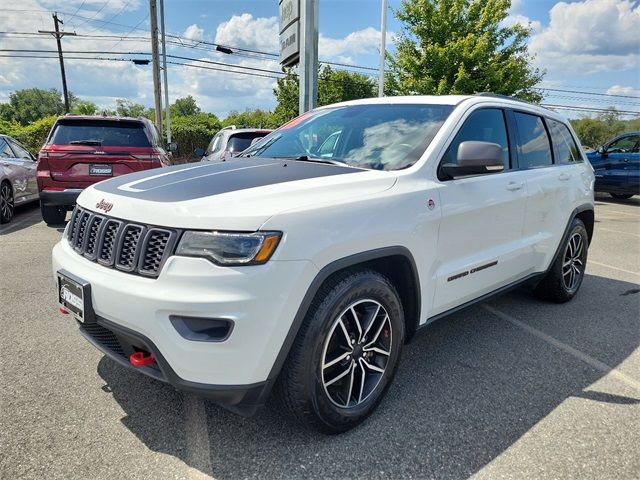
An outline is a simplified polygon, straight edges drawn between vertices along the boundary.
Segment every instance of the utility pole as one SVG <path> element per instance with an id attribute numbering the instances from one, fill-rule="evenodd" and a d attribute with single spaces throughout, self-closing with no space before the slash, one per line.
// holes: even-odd
<path id="1" fill-rule="evenodd" d="M 153 78 L 155 109 L 156 125 L 161 138 L 163 129 L 162 120 L 161 87 L 160 82 L 160 71 L 159 58 L 158 37 L 157 14 L 157 7 L 156 0 L 149 0 L 150 12 L 151 34 L 152 58 Z"/>
<path id="2" fill-rule="evenodd" d="M 384 71 L 386 55 L 386 34 L 387 12 L 387 0 L 382 0 L 381 23 L 381 37 L 380 50 L 379 73 L 379 89 L 378 96 L 383 98 L 384 94 Z"/>
<path id="3" fill-rule="evenodd" d="M 58 19 L 57 12 L 52 15 L 53 16 L 55 31 L 47 31 L 39 30 L 38 33 L 45 34 L 52 34 L 56 39 L 59 57 L 62 81 L 64 102 L 65 106 L 65 113 L 69 113 L 70 107 L 64 63 L 61 42 L 61 38 L 66 35 L 76 36 L 76 32 L 63 32 L 59 30 L 59 24 L 63 24 L 63 20 Z"/>
<path id="4" fill-rule="evenodd" d="M 301 47 L 299 66 L 299 87 L 300 91 L 299 106 L 299 113 L 301 114 L 310 110 L 316 107 L 317 103 L 318 63 L 318 17 L 319 15 L 318 0 L 300 0 L 300 49 Z"/>
<path id="5" fill-rule="evenodd" d="M 171 134 L 170 105 L 169 101 L 168 84 L 168 78 L 166 56 L 165 22 L 164 17 L 164 0 L 160 0 L 161 29 L 162 52 L 163 56 L 163 66 L 164 88 L 165 104 L 166 114 L 165 112 L 166 120 L 167 143 L 171 143 L 172 139 Z"/>

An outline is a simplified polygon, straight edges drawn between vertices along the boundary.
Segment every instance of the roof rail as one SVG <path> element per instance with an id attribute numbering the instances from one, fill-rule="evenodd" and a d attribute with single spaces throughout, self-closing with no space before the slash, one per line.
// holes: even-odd
<path id="1" fill-rule="evenodd" d="M 474 95 L 478 96 L 489 97 L 495 98 L 506 99 L 523 103 L 530 105 L 536 106 L 542 108 L 544 108 L 537 104 L 515 97 L 507 95 L 492 93 L 494 92 L 481 92 Z"/>
<path id="2" fill-rule="evenodd" d="M 220 130 L 225 130 L 229 129 L 233 130 L 237 129 L 236 125 L 231 125 L 224 127 Z"/>

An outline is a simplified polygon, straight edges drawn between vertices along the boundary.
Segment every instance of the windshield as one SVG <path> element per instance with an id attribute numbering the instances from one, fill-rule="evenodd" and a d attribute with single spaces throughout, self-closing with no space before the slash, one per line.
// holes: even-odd
<path id="1" fill-rule="evenodd" d="M 449 105 L 407 104 L 370 104 L 329 108 L 313 111 L 296 118 L 256 143 L 244 152 L 243 156 L 259 156 L 291 158 L 306 157 L 326 160 L 332 163 L 341 162 L 354 167 L 382 170 L 396 170 L 409 167 L 418 160 L 454 107 Z"/>
<path id="2" fill-rule="evenodd" d="M 134 122 L 99 120 L 89 120 L 85 121 L 79 120 L 63 120 L 58 122 L 48 143 L 56 145 L 91 145 L 114 146 L 143 147 L 150 147 L 151 144 L 144 130 L 142 122 Z"/>

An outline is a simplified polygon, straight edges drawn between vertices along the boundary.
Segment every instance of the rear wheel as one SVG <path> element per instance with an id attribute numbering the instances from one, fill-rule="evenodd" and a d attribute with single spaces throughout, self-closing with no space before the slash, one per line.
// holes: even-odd
<path id="1" fill-rule="evenodd" d="M 4 180 L 0 186 L 0 224 L 8 223 L 12 219 L 14 212 L 14 203 L 13 190 L 10 183 Z"/>
<path id="2" fill-rule="evenodd" d="M 375 272 L 366 270 L 342 274 L 327 282 L 316 295 L 278 380 L 276 391 L 286 407 L 297 418 L 312 427 L 325 433 L 340 433 L 356 426 L 371 414 L 383 397 L 394 376 L 404 339 L 404 316 L 397 292 L 388 279 Z"/>
<path id="3" fill-rule="evenodd" d="M 47 225 L 57 225 L 61 224 L 65 221 L 66 217 L 66 210 L 64 207 L 52 206 L 41 206 L 41 210 L 43 219 Z"/>
<path id="4" fill-rule="evenodd" d="M 587 261 L 588 235 L 583 222 L 576 217 L 572 222 L 569 233 L 563 244 L 560 254 L 543 280 L 535 287 L 535 294 L 541 298 L 558 303 L 563 303 L 572 299 L 578 291 L 583 280 Z"/>
<path id="5" fill-rule="evenodd" d="M 634 196 L 632 195 L 634 194 L 624 194 L 610 193 L 611 196 L 615 199 L 629 199 Z"/>

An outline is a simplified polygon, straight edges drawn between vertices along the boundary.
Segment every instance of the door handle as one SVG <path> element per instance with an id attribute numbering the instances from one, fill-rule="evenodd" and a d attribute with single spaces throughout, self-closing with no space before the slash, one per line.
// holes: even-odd
<path id="1" fill-rule="evenodd" d="M 507 190 L 512 191 L 516 191 L 522 189 L 524 185 L 522 182 L 509 182 L 506 187 Z"/>
<path id="2" fill-rule="evenodd" d="M 565 173 L 561 173 L 558 178 L 558 179 L 562 181 L 566 181 L 570 179 L 570 175 Z"/>

